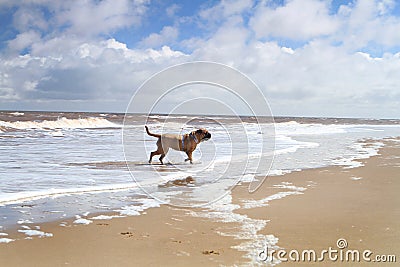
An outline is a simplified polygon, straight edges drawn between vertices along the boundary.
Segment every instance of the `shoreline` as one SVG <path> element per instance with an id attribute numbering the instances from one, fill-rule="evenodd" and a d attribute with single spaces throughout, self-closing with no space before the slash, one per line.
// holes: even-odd
<path id="1" fill-rule="evenodd" d="M 40 224 L 40 231 L 53 233 L 53 237 L 34 238 L 30 240 L 19 240 L 6 244 L 0 244 L 0 266 L 31 266 L 37 264 L 43 266 L 51 266 L 69 264 L 73 266 L 95 265 L 100 266 L 114 265 L 131 266 L 135 264 L 149 265 L 185 266 L 189 263 L 194 266 L 207 265 L 218 266 L 247 265 L 246 253 L 233 248 L 247 243 L 253 247 L 253 260 L 257 258 L 256 251 L 263 251 L 264 245 L 259 241 L 270 236 L 271 246 L 277 249 L 294 250 L 314 249 L 320 251 L 329 247 L 336 247 L 336 241 L 340 238 L 346 238 L 350 249 L 369 249 L 378 254 L 395 254 L 400 262 L 400 227 L 397 223 L 400 219 L 400 198 L 396 195 L 400 188 L 398 170 L 400 163 L 400 143 L 397 137 L 397 141 L 383 140 L 385 146 L 379 150 L 379 155 L 360 161 L 366 166 L 351 169 L 335 166 L 304 170 L 279 176 L 268 177 L 259 190 L 252 194 L 247 193 L 247 184 L 237 185 L 232 192 L 232 204 L 240 206 L 233 213 L 255 220 L 265 221 L 266 225 L 261 230 L 252 229 L 260 240 L 240 239 L 234 237 L 243 225 L 237 222 L 224 222 L 199 216 L 191 216 L 208 211 L 200 208 L 185 209 L 162 205 L 161 207 L 148 209 L 139 216 L 132 216 L 107 220 L 97 220 L 88 225 L 80 225 L 72 224 L 73 218 L 54 222 Z M 288 262 L 277 265 L 282 266 L 332 265 L 330 261 L 315 263 Z M 24 234 L 7 231 L 10 238 L 16 237 L 25 238 Z M 280 192 L 290 192 L 274 199 L 267 198 Z M 372 262 L 361 262 L 362 266 L 377 266 Z M 59 227 L 60 221 L 68 221 L 67 227 Z M 337 266 L 352 265 L 346 262 L 336 262 Z M 261 260 L 255 263 L 264 264 Z"/>

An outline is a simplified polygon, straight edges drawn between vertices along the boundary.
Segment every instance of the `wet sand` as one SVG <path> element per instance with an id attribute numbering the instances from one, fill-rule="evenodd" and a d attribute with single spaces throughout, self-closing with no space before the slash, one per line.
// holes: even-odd
<path id="1" fill-rule="evenodd" d="M 286 255 L 287 262 L 277 266 L 308 266 L 312 264 L 316 266 L 396 266 L 396 263 L 381 263 L 373 262 L 375 255 L 396 255 L 397 265 L 400 259 L 400 142 L 386 142 L 386 146 L 381 150 L 379 155 L 363 161 L 365 166 L 360 168 L 346 169 L 335 167 L 307 170 L 279 177 L 272 178 L 268 184 L 279 179 L 286 182 L 290 182 L 299 187 L 309 188 L 301 195 L 290 196 L 276 201 L 271 201 L 267 207 L 250 209 L 242 212 L 253 218 L 271 220 L 261 232 L 265 235 L 272 234 L 279 239 L 277 246 L 288 253 L 292 250 L 302 251 L 309 249 L 315 250 L 317 254 L 317 262 L 311 262 L 293 261 Z M 325 260 L 318 262 L 321 250 L 327 250 L 331 247 L 339 251 L 337 244 L 337 239 L 345 239 L 348 245 L 343 251 L 354 250 L 364 251 L 370 249 L 373 253 L 370 258 L 372 262 L 366 262 L 360 258 L 360 262 L 332 261 L 325 254 Z M 251 197 L 257 199 L 262 198 L 266 189 L 264 185 L 264 190 L 258 191 Z M 245 195 L 244 189 L 239 191 L 236 195 Z"/>
<path id="2" fill-rule="evenodd" d="M 366 166 L 353 169 L 344 169 L 340 166 L 300 171 L 281 176 L 269 177 L 259 190 L 252 194 L 247 193 L 247 184 L 237 186 L 233 191 L 233 203 L 242 206 L 233 212 L 255 219 L 260 219 L 268 221 L 265 227 L 257 233 L 267 236 L 272 235 L 279 240 L 273 248 L 287 251 L 313 249 L 318 253 L 330 247 L 338 249 L 336 242 L 340 238 L 344 238 L 348 245 L 344 250 L 350 249 L 363 251 L 367 249 L 373 252 L 371 259 L 378 254 L 397 255 L 396 261 L 400 262 L 400 148 L 400 142 L 387 140 L 384 148 L 380 150 L 380 155 L 362 161 Z M 107 220 L 97 220 L 89 225 L 74 225 L 70 219 L 65 227 L 59 226 L 60 222 L 41 224 L 41 231 L 53 233 L 53 237 L 35 238 L 25 241 L 25 235 L 11 231 L 8 237 L 19 239 L 8 244 L 0 244 L 0 266 L 205 266 L 246 266 L 258 264 L 267 265 L 260 260 L 250 263 L 244 252 L 231 248 L 250 240 L 237 239 L 223 234 L 239 231 L 240 224 L 219 222 L 211 219 L 190 216 L 194 212 L 201 212 L 200 209 L 179 209 L 167 206 L 147 210 L 145 215 Z M 292 262 L 282 263 L 277 266 L 396 266 L 396 263 L 352 262 L 331 261 L 326 257 L 322 262 Z M 264 202 L 264 207 L 244 208 L 246 203 L 258 203 L 251 200 L 260 200 L 280 192 L 296 192 L 283 198 Z M 264 245 L 256 244 L 252 255 L 255 260 L 258 253 L 264 250 Z M 278 187 L 286 184 L 286 188 Z"/>

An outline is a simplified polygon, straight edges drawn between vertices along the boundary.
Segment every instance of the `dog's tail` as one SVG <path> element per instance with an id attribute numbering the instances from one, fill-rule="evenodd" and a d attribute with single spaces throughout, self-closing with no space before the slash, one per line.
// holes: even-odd
<path id="1" fill-rule="evenodd" d="M 162 136 L 159 134 L 155 134 L 150 132 L 147 126 L 145 126 L 146 131 L 149 136 L 153 136 L 154 137 L 159 138 Z"/>

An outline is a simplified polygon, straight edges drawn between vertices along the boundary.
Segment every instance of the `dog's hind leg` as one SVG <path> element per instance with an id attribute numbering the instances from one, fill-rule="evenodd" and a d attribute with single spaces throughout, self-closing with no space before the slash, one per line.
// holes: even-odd
<path id="1" fill-rule="evenodd" d="M 164 154 L 164 151 L 163 151 L 159 149 L 158 150 L 151 152 L 150 155 L 149 163 L 153 162 L 152 161 L 153 156 L 157 155 Z"/>
<path id="2" fill-rule="evenodd" d="M 161 154 L 160 159 L 159 157 L 159 161 L 162 163 L 160 164 L 164 164 L 163 161 L 164 158 L 166 154 Z"/>
<path id="3" fill-rule="evenodd" d="M 158 139 L 157 144 L 156 142 L 157 146 L 157 150 L 150 153 L 150 156 L 149 163 L 153 162 L 152 161 L 153 156 L 158 155 L 166 154 L 166 153 L 163 148 L 161 143 L 161 139 Z"/>
<path id="4" fill-rule="evenodd" d="M 168 148 L 164 150 L 163 151 L 161 154 L 160 158 L 159 159 L 162 165 L 163 163 L 164 165 L 163 160 L 164 158 L 168 152 L 169 148 Z"/>

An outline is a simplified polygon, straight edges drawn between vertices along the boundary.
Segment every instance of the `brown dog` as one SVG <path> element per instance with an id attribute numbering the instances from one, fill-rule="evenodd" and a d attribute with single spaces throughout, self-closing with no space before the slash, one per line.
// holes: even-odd
<path id="1" fill-rule="evenodd" d="M 190 161 L 192 164 L 192 154 L 196 147 L 200 142 L 205 141 L 211 138 L 211 134 L 205 129 L 200 129 L 192 132 L 188 134 L 181 135 L 173 134 L 155 134 L 150 132 L 147 126 L 145 126 L 146 131 L 148 135 L 158 138 L 157 143 L 157 150 L 152 152 L 151 151 L 149 162 L 150 164 L 152 161 L 152 157 L 156 155 L 161 155 L 159 159 L 162 165 L 163 163 L 163 159 L 168 152 L 170 148 L 175 150 L 182 151 L 186 153 L 188 157 L 185 161 Z"/>

